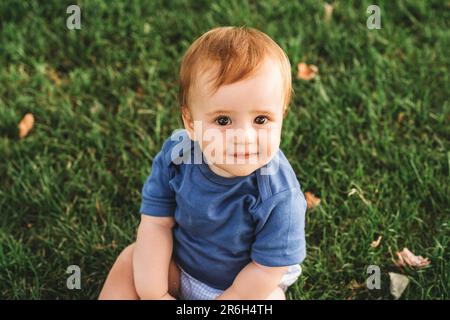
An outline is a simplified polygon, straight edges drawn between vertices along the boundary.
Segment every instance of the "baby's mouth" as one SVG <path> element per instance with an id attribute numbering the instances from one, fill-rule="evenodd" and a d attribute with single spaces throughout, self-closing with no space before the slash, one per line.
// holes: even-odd
<path id="1" fill-rule="evenodd" d="M 260 153 L 243 152 L 245 153 L 235 153 L 231 154 L 231 156 L 237 159 L 248 159 L 256 157 L 258 157 L 258 154 Z"/>

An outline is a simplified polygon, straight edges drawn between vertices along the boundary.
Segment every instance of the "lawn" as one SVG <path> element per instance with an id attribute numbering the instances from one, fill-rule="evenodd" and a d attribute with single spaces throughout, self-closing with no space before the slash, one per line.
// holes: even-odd
<path id="1" fill-rule="evenodd" d="M 321 199 L 320 205 L 308 211 L 306 224 L 307 258 L 303 265 L 303 277 L 287 292 L 288 299 L 390 299 L 388 271 L 404 274 L 411 280 L 401 299 L 449 299 L 450 179 L 449 29 L 450 8 L 446 1 L 377 1 L 381 11 L 381 29 L 368 30 L 366 9 L 372 1 L 335 1 L 331 20 L 324 20 L 324 1 L 76 1 L 81 8 L 81 30 L 68 30 L 66 8 L 75 1 L 25 1 L 1 0 L 0 9 L 0 299 L 95 299 L 99 293 L 108 271 L 119 252 L 134 239 L 139 219 L 140 192 L 154 157 L 171 131 L 182 126 L 177 101 L 177 74 L 182 55 L 192 41 L 212 27 L 227 25 L 245 25 L 265 31 L 285 50 L 291 61 L 295 94 L 283 128 L 282 149 L 292 164 L 304 192 L 312 192 Z M 395 252 L 405 248 L 430 259 L 431 264 L 424 269 L 399 268 L 394 265 Z M 379 265 L 381 272 L 381 290 L 358 287 L 355 283 L 365 283 L 369 265 Z M 297 64 L 302 61 L 319 67 L 319 76 L 309 82 L 296 78 Z M 66 285 L 68 265 L 78 265 L 81 269 L 81 290 L 69 290 Z M 34 114 L 35 126 L 26 138 L 19 140 L 17 124 L 26 113 Z M 370 245 L 380 234 L 383 239 L 376 249 Z"/>

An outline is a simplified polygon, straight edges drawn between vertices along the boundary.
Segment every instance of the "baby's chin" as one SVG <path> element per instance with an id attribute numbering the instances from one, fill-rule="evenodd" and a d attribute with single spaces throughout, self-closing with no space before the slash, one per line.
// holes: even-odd
<path id="1" fill-rule="evenodd" d="M 255 171 L 262 167 L 261 165 L 230 165 L 225 168 L 221 168 L 234 177 L 238 177 L 247 176 L 251 174 Z"/>
<path id="2" fill-rule="evenodd" d="M 266 165 L 268 161 L 264 161 L 266 162 L 261 162 L 253 164 L 239 164 L 219 165 L 215 164 L 215 166 L 226 172 L 228 174 L 233 177 L 239 177 L 248 176 L 265 165 Z"/>

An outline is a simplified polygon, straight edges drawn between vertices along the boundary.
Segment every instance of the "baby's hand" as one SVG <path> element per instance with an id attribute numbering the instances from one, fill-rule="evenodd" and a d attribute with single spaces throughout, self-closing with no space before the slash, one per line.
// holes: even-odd
<path id="1" fill-rule="evenodd" d="M 176 300 L 176 298 L 175 298 L 168 293 L 167 293 L 159 300 Z"/>

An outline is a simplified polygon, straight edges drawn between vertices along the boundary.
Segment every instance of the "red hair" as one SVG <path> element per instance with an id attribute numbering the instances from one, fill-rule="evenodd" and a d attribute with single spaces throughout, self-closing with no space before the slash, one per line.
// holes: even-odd
<path id="1" fill-rule="evenodd" d="M 179 75 L 179 90 L 178 97 L 179 103 L 182 108 L 189 107 L 189 95 L 192 88 L 195 84 L 195 79 L 203 72 L 214 68 L 216 72 L 211 80 L 213 93 L 218 90 L 221 85 L 231 84 L 244 79 L 250 76 L 257 70 L 261 63 L 266 58 L 271 58 L 278 62 L 283 80 L 284 96 L 284 109 L 287 109 L 291 99 L 293 91 L 292 87 L 291 66 L 287 55 L 269 36 L 262 32 L 253 28 L 243 27 L 217 27 L 205 33 L 192 43 L 184 55 L 182 59 Z"/>

